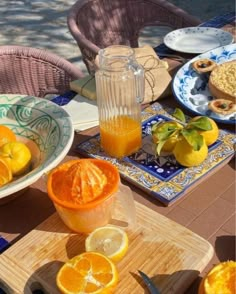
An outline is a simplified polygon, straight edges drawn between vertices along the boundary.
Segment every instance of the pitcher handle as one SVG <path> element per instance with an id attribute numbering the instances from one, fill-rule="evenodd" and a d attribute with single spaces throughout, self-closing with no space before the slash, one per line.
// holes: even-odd
<path id="1" fill-rule="evenodd" d="M 129 228 L 130 227 L 134 227 L 136 224 L 136 211 L 135 204 L 132 191 L 129 187 L 120 183 L 119 188 L 116 195 L 117 199 L 122 207 L 125 216 L 127 220 Z"/>
<path id="2" fill-rule="evenodd" d="M 138 103 L 141 103 L 144 99 L 144 93 L 145 81 L 144 68 L 139 64 L 135 62 L 132 62 L 132 69 L 134 70 L 134 74 L 136 87 L 136 99 Z"/>

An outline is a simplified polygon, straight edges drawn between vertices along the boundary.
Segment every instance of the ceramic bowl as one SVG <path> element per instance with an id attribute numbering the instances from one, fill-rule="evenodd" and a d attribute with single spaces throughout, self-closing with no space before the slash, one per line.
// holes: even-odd
<path id="1" fill-rule="evenodd" d="M 0 94 L 0 124 L 6 125 L 13 130 L 17 137 L 17 140 L 24 142 L 29 148 L 32 154 L 32 159 L 31 168 L 29 172 L 17 178 L 15 178 L 9 183 L 0 188 L 0 202 L 5 197 L 6 197 L 20 191 L 29 186 L 39 179 L 44 174 L 45 174 L 61 162 L 68 152 L 73 142 L 74 132 L 72 122 L 66 111 L 56 104 L 45 99 L 29 96 L 4 94 Z"/>

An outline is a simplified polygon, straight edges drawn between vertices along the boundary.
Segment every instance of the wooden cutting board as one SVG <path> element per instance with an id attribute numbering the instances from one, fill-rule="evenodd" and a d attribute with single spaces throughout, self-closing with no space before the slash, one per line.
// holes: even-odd
<path id="1" fill-rule="evenodd" d="M 117 265 L 119 271 L 120 279 L 117 289 L 115 293 L 124 294 L 131 294 L 148 293 L 146 288 L 138 274 L 137 270 L 141 270 L 150 276 L 161 291 L 162 294 L 169 293 L 173 293 L 180 294 L 184 292 L 209 262 L 213 255 L 213 247 L 204 239 L 180 225 L 146 207 L 139 203 L 135 202 L 136 207 L 137 219 L 136 226 L 132 228 L 126 228 L 129 238 L 130 243 L 128 253 Z M 86 236 L 79 234 L 73 233 L 65 227 L 56 212 L 45 221 L 11 247 L 0 256 L 0 286 L 8 293 L 32 293 L 32 289 L 43 289 L 45 293 L 59 293 L 55 281 L 56 275 L 59 269 L 65 261 L 84 251 L 84 243 Z M 122 227 L 126 227 L 127 223 L 114 220 L 114 222 Z"/>

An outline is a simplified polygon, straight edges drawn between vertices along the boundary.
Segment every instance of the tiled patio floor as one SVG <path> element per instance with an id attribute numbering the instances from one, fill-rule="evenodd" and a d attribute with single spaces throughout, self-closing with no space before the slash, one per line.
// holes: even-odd
<path id="1" fill-rule="evenodd" d="M 70 34 L 67 27 L 66 19 L 69 9 L 76 0 L 54 0 L 50 1 L 46 0 L 0 0 L 0 24 L 1 28 L 0 33 L 0 45 L 21 45 L 39 48 L 44 48 L 58 54 L 76 64 L 85 72 L 87 71 L 85 66 L 81 59 L 81 55 L 77 45 Z M 179 6 L 204 21 L 216 15 L 231 11 L 235 9 L 234 0 L 221 1 L 217 0 L 206 1 L 202 0 L 197 1 L 171 0 L 171 2 Z M 154 47 L 161 43 L 164 35 L 169 31 L 169 28 L 162 28 L 153 27 L 144 29 L 140 37 L 140 45 L 148 44 Z"/>

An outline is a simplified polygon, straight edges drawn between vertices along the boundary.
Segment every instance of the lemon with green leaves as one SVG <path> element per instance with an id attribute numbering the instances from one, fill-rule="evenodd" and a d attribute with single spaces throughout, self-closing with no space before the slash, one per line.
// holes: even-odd
<path id="1" fill-rule="evenodd" d="M 213 119 L 207 117 L 201 116 L 197 116 L 190 120 L 190 121 L 188 124 L 188 128 L 192 128 L 196 129 L 199 133 L 199 134 L 203 136 L 206 142 L 207 146 L 209 146 L 216 142 L 217 138 L 218 140 L 219 133 L 219 129 L 217 125 Z"/>
<path id="2" fill-rule="evenodd" d="M 187 167 L 191 167 L 200 165 L 207 157 L 208 153 L 208 149 L 207 145 L 203 136 L 199 134 L 196 130 L 190 129 L 184 129 L 181 133 L 179 141 L 177 142 L 173 151 L 173 153 L 177 162 L 183 166 Z"/>
<path id="3" fill-rule="evenodd" d="M 151 130 L 153 142 L 156 144 L 157 148 L 156 150 L 159 155 L 161 151 L 168 152 L 172 152 L 178 140 L 178 136 L 179 132 L 183 127 L 182 125 L 175 121 L 163 121 L 165 122 L 160 122 L 153 125 Z"/>
<path id="4" fill-rule="evenodd" d="M 219 134 L 219 130 L 217 124 L 211 119 L 207 117 L 203 116 L 199 116 L 192 119 L 187 123 L 186 122 L 184 113 L 180 109 L 176 109 L 172 115 L 182 123 L 175 121 L 169 121 L 158 123 L 152 126 L 152 136 L 153 140 L 156 145 L 156 153 L 160 156 L 161 151 L 165 151 L 173 153 L 177 162 L 186 167 L 190 167 L 199 165 L 207 158 L 208 154 L 208 147 L 215 142 L 218 138 Z"/>

